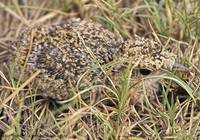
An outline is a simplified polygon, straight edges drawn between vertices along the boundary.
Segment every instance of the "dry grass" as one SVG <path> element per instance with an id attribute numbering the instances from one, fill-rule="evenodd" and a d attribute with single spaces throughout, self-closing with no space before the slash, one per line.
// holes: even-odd
<path id="1" fill-rule="evenodd" d="M 0 75 L 1 79 L 0 88 L 0 138 L 5 139 L 60 139 L 64 138 L 69 139 L 131 139 L 135 140 L 152 139 L 200 139 L 200 90 L 200 23 L 200 4 L 199 0 L 178 0 L 175 2 L 171 0 L 108 0 L 39 0 L 0 0 L 0 7 Z M 78 17 L 84 19 L 91 19 L 100 23 L 113 32 L 120 35 L 124 38 L 134 38 L 134 34 L 151 38 L 155 38 L 167 48 L 178 54 L 178 62 L 188 65 L 191 69 L 190 73 L 179 73 L 160 76 L 163 80 L 160 94 L 156 95 L 153 100 L 149 99 L 145 96 L 144 104 L 129 105 L 129 99 L 128 92 L 132 69 L 130 66 L 125 72 L 125 76 L 119 78 L 123 78 L 123 82 L 120 90 L 116 90 L 114 82 L 110 79 L 112 87 L 102 85 L 90 87 L 78 92 L 74 92 L 75 96 L 69 100 L 58 104 L 53 101 L 40 97 L 36 97 L 37 90 L 31 88 L 31 82 L 39 72 L 34 73 L 28 80 L 23 81 L 24 75 L 22 70 L 21 78 L 15 79 L 15 66 L 7 66 L 6 62 L 11 59 L 14 52 L 9 47 L 11 42 L 14 41 L 24 26 L 32 26 L 36 24 L 54 24 L 62 22 L 74 17 Z M 90 91 L 95 88 L 102 88 L 112 93 L 114 97 L 107 97 L 94 104 L 89 104 L 82 100 L 80 95 Z M 109 100 L 114 103 L 110 105 L 104 104 L 104 100 Z M 104 73 L 108 72 L 101 68 Z"/>

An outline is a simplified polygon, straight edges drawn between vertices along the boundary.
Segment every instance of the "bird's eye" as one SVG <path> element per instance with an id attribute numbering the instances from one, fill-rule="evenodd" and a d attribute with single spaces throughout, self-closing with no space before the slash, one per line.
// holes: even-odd
<path id="1" fill-rule="evenodd" d="M 151 72 L 151 70 L 147 69 L 140 69 L 140 73 L 143 75 L 149 75 Z"/>

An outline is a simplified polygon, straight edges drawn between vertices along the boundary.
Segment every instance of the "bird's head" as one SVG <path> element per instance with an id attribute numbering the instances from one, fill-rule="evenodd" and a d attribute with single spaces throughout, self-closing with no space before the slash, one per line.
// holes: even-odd
<path id="1" fill-rule="evenodd" d="M 158 92 L 160 88 L 160 82 L 161 78 L 157 77 L 158 78 L 146 78 L 149 76 L 157 76 L 163 74 L 167 71 L 173 71 L 173 70 L 177 71 L 188 72 L 189 70 L 188 68 L 183 65 L 179 64 L 176 63 L 176 55 L 172 52 L 170 52 L 164 49 L 159 43 L 154 41 L 150 39 L 146 39 L 139 37 L 135 37 L 137 38 L 133 41 L 129 40 L 124 43 L 124 53 L 123 58 L 127 60 L 130 65 L 130 62 L 133 66 L 134 71 L 132 72 L 133 80 L 133 86 L 130 90 L 130 94 L 132 102 L 136 102 L 138 101 L 142 103 L 145 90 L 148 96 L 152 96 L 153 94 Z"/>

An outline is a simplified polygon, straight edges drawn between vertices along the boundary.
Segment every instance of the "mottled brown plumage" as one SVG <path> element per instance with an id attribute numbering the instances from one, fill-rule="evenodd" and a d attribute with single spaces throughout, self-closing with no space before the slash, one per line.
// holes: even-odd
<path id="1" fill-rule="evenodd" d="M 48 26 L 37 26 L 25 29 L 21 34 L 13 45 L 16 49 L 16 63 L 22 66 L 27 62 L 27 66 L 26 71 L 27 75 L 37 70 L 42 71 L 35 80 L 35 84 L 40 94 L 58 100 L 65 100 L 72 96 L 72 87 L 76 87 L 79 80 L 86 72 L 87 76 L 83 78 L 78 87 L 81 89 L 99 83 L 104 85 L 106 80 L 101 80 L 106 77 L 98 66 L 107 64 L 113 61 L 123 61 L 123 64 L 131 63 L 135 69 L 148 69 L 152 71 L 157 71 L 162 68 L 171 69 L 175 61 L 175 55 L 164 50 L 160 44 L 150 39 L 145 39 L 137 36 L 135 40 L 127 40 L 125 41 L 120 37 L 114 34 L 101 26 L 100 24 L 89 21 L 74 19 L 76 20 L 71 20 L 64 24 Z M 117 65 L 112 71 L 110 75 L 114 76 L 123 73 L 122 66 Z"/>

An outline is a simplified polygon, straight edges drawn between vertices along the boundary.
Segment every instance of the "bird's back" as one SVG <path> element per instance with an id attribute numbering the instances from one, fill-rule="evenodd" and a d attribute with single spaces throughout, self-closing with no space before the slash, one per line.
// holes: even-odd
<path id="1" fill-rule="evenodd" d="M 122 42 L 120 38 L 109 31 L 103 28 L 100 24 L 94 23 L 90 21 L 81 20 L 73 20 L 66 23 L 57 25 L 49 26 L 38 26 L 31 28 L 25 29 L 18 38 L 18 39 L 15 45 L 17 51 L 16 56 L 16 62 L 21 65 L 27 64 L 27 71 L 32 72 L 37 70 L 41 70 L 41 73 L 38 77 L 36 81 L 39 86 L 38 90 L 46 91 L 46 96 L 50 96 L 61 99 L 69 98 L 66 93 L 70 92 L 69 81 L 74 87 L 80 78 L 85 72 L 94 67 L 98 63 L 102 65 L 110 62 L 114 60 L 122 55 L 122 51 L 120 45 Z M 90 75 L 87 79 L 90 82 L 99 73 L 99 69 L 94 69 Z M 59 96 L 62 94 L 63 96 Z"/>

